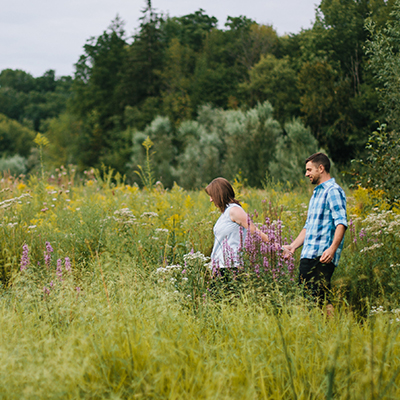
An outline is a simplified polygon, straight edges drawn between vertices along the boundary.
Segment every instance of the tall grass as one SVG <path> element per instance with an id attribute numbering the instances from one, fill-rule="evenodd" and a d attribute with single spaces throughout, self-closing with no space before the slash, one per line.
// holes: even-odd
<path id="1" fill-rule="evenodd" d="M 71 398 L 238 399 L 249 399 L 388 398 L 398 398 L 400 392 L 397 375 L 400 369 L 400 350 L 397 344 L 400 325 L 386 314 L 379 314 L 361 324 L 357 322 L 347 308 L 339 309 L 334 320 L 329 320 L 316 308 L 310 308 L 300 301 L 288 303 L 278 310 L 267 300 L 258 303 L 244 296 L 234 302 L 206 302 L 194 313 L 179 301 L 180 294 L 169 291 L 168 287 L 155 285 L 138 271 L 136 265 L 126 259 L 116 263 L 110 259 L 94 260 L 90 270 L 83 274 L 80 293 L 63 281 L 64 288 L 47 295 L 31 293 L 27 286 L 3 293 L 0 317 L 1 328 L 0 379 L 1 398 Z"/>
<path id="2" fill-rule="evenodd" d="M 107 172 L 88 171 L 81 182 L 71 168 L 61 168 L 53 178 L 26 180 L 6 176 L 0 182 L 1 244 L 0 333 L 0 399 L 80 399 L 323 399 L 394 399 L 400 397 L 400 350 L 398 344 L 400 317 L 398 295 L 397 215 L 375 207 L 362 189 L 349 193 L 349 216 L 354 220 L 346 238 L 342 262 L 334 276 L 336 316 L 329 320 L 321 309 L 303 300 L 294 281 L 287 280 L 283 289 L 273 278 L 253 284 L 250 279 L 233 294 L 208 292 L 210 274 L 202 261 L 212 247 L 212 225 L 219 216 L 203 192 L 187 192 L 176 186 L 168 191 L 157 185 L 151 190 L 127 186 Z M 308 190 L 294 193 L 283 186 L 271 186 L 262 191 L 249 189 L 236 181 L 240 201 L 256 223 L 278 220 L 282 230 L 282 240 L 290 240 L 302 227 L 307 212 Z M 179 271 L 172 266 L 187 264 L 187 280 L 158 272 L 162 270 Z"/>

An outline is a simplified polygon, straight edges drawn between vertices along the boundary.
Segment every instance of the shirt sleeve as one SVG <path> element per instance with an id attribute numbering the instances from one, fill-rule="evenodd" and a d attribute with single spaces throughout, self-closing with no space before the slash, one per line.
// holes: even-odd
<path id="1" fill-rule="evenodd" d="M 348 224 L 347 223 L 346 203 L 346 199 L 344 191 L 340 190 L 337 188 L 333 188 L 329 190 L 327 198 L 327 202 L 331 211 L 335 227 L 336 227 L 340 224 L 344 225 L 347 229 Z"/>

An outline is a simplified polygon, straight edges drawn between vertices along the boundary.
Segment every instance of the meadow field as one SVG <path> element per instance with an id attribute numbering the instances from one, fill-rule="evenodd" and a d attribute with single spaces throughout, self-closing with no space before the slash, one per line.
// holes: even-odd
<path id="1" fill-rule="evenodd" d="M 312 189 L 309 183 L 298 189 L 279 184 L 266 184 L 263 190 L 249 189 L 240 179 L 235 181 L 235 189 L 243 206 L 257 224 L 273 238 L 271 246 L 264 246 L 255 238 L 243 250 L 243 271 L 226 285 L 212 277 L 207 263 L 213 242 L 212 228 L 219 214 L 204 191 L 186 191 L 176 185 L 167 191 L 160 183 L 148 189 L 128 185 L 111 171 L 89 171 L 78 177 L 73 167 L 61 167 L 55 174 L 29 178 L 4 176 L 0 180 L 0 210 L 2 218 L 0 228 L 0 399 L 376 399 L 400 399 L 400 349 L 398 337 L 400 329 L 400 253 L 400 215 L 396 209 L 391 210 L 382 202 L 380 193 L 361 188 L 347 189 L 349 225 L 341 262 L 334 275 L 332 296 L 337 315 L 329 320 L 320 308 L 301 296 L 296 282 L 298 259 L 285 259 L 277 247 L 292 240 L 303 226 Z"/>

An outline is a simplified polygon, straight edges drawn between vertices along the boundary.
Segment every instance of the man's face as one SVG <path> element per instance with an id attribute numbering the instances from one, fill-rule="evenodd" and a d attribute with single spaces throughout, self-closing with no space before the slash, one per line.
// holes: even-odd
<path id="1" fill-rule="evenodd" d="M 308 161 L 306 165 L 306 171 L 305 176 L 309 178 L 311 183 L 315 185 L 318 185 L 320 181 L 321 177 L 321 166 L 318 166 L 311 161 Z"/>

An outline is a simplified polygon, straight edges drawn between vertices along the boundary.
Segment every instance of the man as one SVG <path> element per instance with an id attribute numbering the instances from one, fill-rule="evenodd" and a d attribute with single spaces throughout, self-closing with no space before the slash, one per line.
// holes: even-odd
<path id="1" fill-rule="evenodd" d="M 306 161 L 306 171 L 305 176 L 309 178 L 311 183 L 316 186 L 309 204 L 307 219 L 303 229 L 295 240 L 289 245 L 284 246 L 284 250 L 293 254 L 297 248 L 303 246 L 300 259 L 299 278 L 299 283 L 305 285 L 315 299 L 321 301 L 327 300 L 328 304 L 327 309 L 328 316 L 333 313 L 333 308 L 328 299 L 331 277 L 335 268 L 338 264 L 343 246 L 344 236 L 347 227 L 346 204 L 346 198 L 343 190 L 330 175 L 330 160 L 324 153 L 317 153 L 310 156 Z"/>

